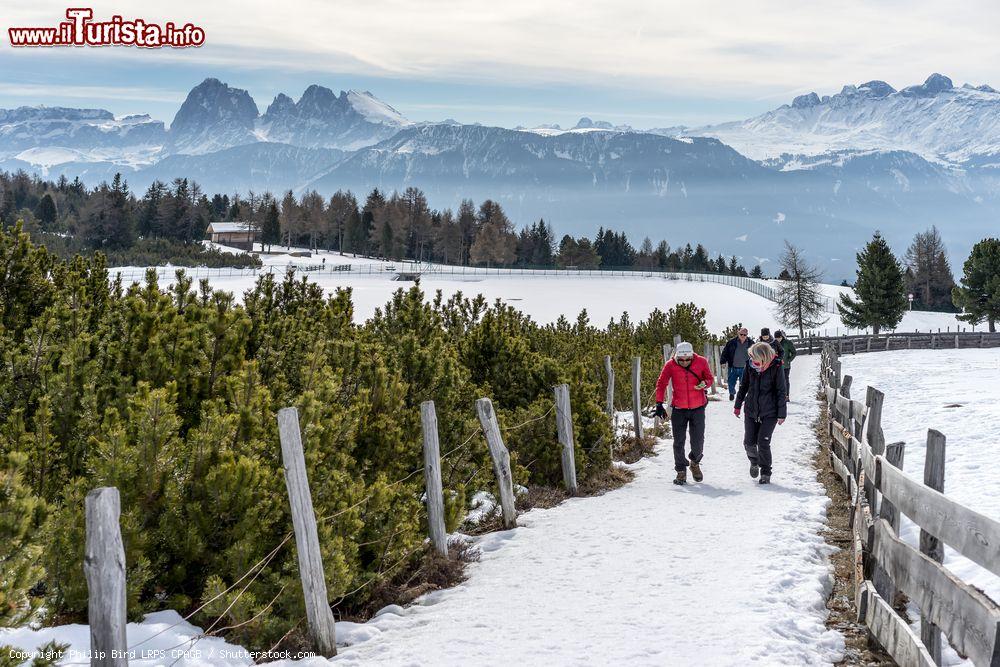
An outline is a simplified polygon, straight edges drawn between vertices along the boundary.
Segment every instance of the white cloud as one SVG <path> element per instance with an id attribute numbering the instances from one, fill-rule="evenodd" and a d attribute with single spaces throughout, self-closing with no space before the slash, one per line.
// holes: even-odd
<path id="1" fill-rule="evenodd" d="M 30 99 L 30 104 L 37 104 L 39 99 L 63 97 L 85 99 L 91 100 L 96 98 L 181 103 L 184 99 L 187 91 L 175 91 L 163 89 L 128 86 L 50 85 L 0 81 L 0 97 L 22 97 Z"/>
<path id="2" fill-rule="evenodd" d="M 176 0 L 172 2 L 130 2 L 114 11 L 154 21 L 192 22 L 205 28 L 208 47 L 157 53 L 155 57 L 191 63 L 310 70 L 476 82 L 502 81 L 526 85 L 550 83 L 655 88 L 671 93 L 779 101 L 808 90 L 835 91 L 843 84 L 882 77 L 897 86 L 917 83 L 934 70 L 976 83 L 995 78 L 994 64 L 1000 53 L 995 27 L 1000 23 L 1000 2 L 973 0 L 948 6 L 948 21 L 941 21 L 941 3 L 924 0 L 845 1 L 838 3 L 789 3 L 783 0 L 762 0 L 751 3 L 730 0 L 696 5 L 678 0 L 622 0 L 616 3 L 592 3 L 474 0 L 462 3 L 440 0 L 343 0 L 333 3 L 322 0 L 254 0 L 207 3 L 200 0 Z M 4 14 L 8 25 L 55 25 L 64 14 L 67 5 L 47 0 L 12 5 Z M 142 57 L 138 49 L 100 49 L 102 57 Z M 97 7 L 97 18 L 111 11 Z"/>

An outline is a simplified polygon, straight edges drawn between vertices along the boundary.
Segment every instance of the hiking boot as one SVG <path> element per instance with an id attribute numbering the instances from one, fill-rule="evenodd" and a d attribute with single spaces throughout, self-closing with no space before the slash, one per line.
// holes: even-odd
<path id="1" fill-rule="evenodd" d="M 699 482 L 703 481 L 703 475 L 702 471 L 698 462 L 691 460 L 690 463 L 690 467 L 694 481 Z"/>
<path id="2" fill-rule="evenodd" d="M 760 478 L 758 482 L 758 483 L 762 485 L 769 484 L 770 482 L 770 475 L 768 474 L 761 474 Z"/>
<path id="3" fill-rule="evenodd" d="M 755 463 L 751 463 L 750 468 L 750 476 L 755 479 L 758 477 L 759 471 L 759 466 Z"/>
<path id="4" fill-rule="evenodd" d="M 686 470 L 682 470 L 677 472 L 676 478 L 672 482 L 677 485 L 682 485 L 686 484 L 686 476 L 687 478 Z"/>
<path id="5" fill-rule="evenodd" d="M 729 396 L 729 401 L 734 401 L 735 395 L 732 393 L 730 393 Z"/>

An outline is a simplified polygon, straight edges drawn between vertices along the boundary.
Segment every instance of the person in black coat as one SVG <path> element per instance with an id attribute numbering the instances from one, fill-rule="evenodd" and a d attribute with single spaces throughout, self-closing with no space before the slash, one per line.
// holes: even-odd
<path id="1" fill-rule="evenodd" d="M 750 350 L 750 367 L 746 372 L 740 386 L 734 407 L 734 414 L 740 418 L 742 407 L 746 406 L 744 445 L 750 464 L 750 476 L 756 479 L 759 473 L 759 484 L 769 484 L 772 471 L 771 437 L 776 426 L 784 423 L 787 407 L 787 391 L 783 369 L 773 347 L 768 342 L 758 342 Z"/>
<path id="2" fill-rule="evenodd" d="M 720 362 L 728 367 L 728 378 L 729 400 L 733 401 L 735 397 L 736 387 L 741 380 L 746 369 L 749 364 L 749 349 L 754 344 L 754 340 L 750 338 L 746 327 L 741 327 L 738 331 L 737 336 L 727 342 L 720 356 Z"/>
<path id="3" fill-rule="evenodd" d="M 767 342 L 774 350 L 779 363 L 783 361 L 783 350 L 780 344 L 772 336 L 769 328 L 765 327 L 761 329 L 761 331 L 759 342 Z"/>

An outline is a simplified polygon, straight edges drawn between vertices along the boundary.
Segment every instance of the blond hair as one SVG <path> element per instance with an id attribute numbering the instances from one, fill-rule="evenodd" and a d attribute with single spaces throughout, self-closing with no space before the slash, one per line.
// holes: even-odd
<path id="1" fill-rule="evenodd" d="M 769 364 L 776 357 L 776 353 L 772 346 L 766 342 L 757 342 L 749 349 L 749 357 L 760 365 L 763 366 Z"/>

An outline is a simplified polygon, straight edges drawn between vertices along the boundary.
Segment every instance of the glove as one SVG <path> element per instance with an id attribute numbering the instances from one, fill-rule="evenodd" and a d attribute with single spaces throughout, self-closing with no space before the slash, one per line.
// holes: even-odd
<path id="1" fill-rule="evenodd" d="M 733 413 L 737 418 L 739 418 L 741 413 L 741 409 L 739 408 L 734 408 Z"/>
<path id="2" fill-rule="evenodd" d="M 655 412 L 655 416 L 661 418 L 666 418 L 667 414 L 662 402 L 657 402 Z"/>

